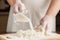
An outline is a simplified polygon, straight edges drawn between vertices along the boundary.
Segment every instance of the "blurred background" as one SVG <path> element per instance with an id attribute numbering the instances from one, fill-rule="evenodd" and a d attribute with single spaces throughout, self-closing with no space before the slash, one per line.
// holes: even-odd
<path id="1" fill-rule="evenodd" d="M 0 34 L 2 34 L 6 33 L 7 24 L 9 13 L 10 7 L 6 0 L 0 0 Z M 56 32 L 59 33 L 60 33 L 60 11 L 59 11 L 56 17 Z"/>

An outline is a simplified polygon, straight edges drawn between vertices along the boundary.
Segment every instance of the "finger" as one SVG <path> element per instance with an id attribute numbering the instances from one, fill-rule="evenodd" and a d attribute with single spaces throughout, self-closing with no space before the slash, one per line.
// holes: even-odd
<path id="1" fill-rule="evenodd" d="M 44 18 L 41 18 L 40 23 L 40 25 L 42 25 L 44 21 Z"/>
<path id="2" fill-rule="evenodd" d="M 19 5 L 18 3 L 18 11 L 21 12 L 22 12 L 22 9 L 20 8 L 22 8 L 20 3 Z"/>
<path id="3" fill-rule="evenodd" d="M 17 13 L 15 9 L 15 6 L 12 11 L 13 14 L 16 14 Z"/>
<path id="4" fill-rule="evenodd" d="M 38 25 L 33 28 L 38 32 L 42 32 L 42 29 L 40 25 Z"/>
<path id="5" fill-rule="evenodd" d="M 36 32 L 41 32 L 43 31 L 38 28 L 34 28 Z"/>
<path id="6" fill-rule="evenodd" d="M 47 35 L 48 25 L 46 25 L 45 29 L 45 33 L 43 34 Z"/>

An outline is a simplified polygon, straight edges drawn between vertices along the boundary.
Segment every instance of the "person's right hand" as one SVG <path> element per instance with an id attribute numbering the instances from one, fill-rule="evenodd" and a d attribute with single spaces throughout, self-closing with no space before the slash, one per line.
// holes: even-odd
<path id="1" fill-rule="evenodd" d="M 7 2 L 8 2 L 10 6 L 14 6 L 14 5 L 16 2 L 16 0 L 7 0 Z"/>

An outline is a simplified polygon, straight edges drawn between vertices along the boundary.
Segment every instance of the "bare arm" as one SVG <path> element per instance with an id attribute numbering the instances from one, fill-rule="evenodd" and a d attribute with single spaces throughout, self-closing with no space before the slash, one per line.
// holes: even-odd
<path id="1" fill-rule="evenodd" d="M 49 8 L 46 14 L 46 16 L 55 17 L 60 9 L 60 0 L 52 0 Z"/>
<path id="2" fill-rule="evenodd" d="M 7 0 L 7 2 L 8 2 L 10 6 L 14 6 L 14 5 L 16 2 L 16 0 Z"/>
<path id="3" fill-rule="evenodd" d="M 51 0 L 51 3 L 48 9 L 46 14 L 40 21 L 40 25 L 45 25 L 46 26 L 45 30 L 46 32 L 49 24 L 48 23 L 49 20 L 50 22 L 51 18 L 55 18 L 55 17 L 60 9 L 60 0 Z"/>

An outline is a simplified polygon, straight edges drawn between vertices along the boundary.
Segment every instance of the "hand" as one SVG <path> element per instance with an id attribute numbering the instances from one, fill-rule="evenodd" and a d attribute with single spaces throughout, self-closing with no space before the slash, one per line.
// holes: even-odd
<path id="1" fill-rule="evenodd" d="M 16 0 L 7 0 L 7 2 L 8 2 L 10 6 L 14 6 L 14 5 L 16 2 Z"/>
<path id="2" fill-rule="evenodd" d="M 13 7 L 13 9 L 12 13 L 17 14 L 15 13 L 22 12 L 21 8 L 21 4 L 17 4 L 17 5 Z"/>
<path id="3" fill-rule="evenodd" d="M 45 17 L 43 17 L 38 24 L 38 25 L 35 26 L 35 29 L 37 32 L 41 32 L 45 31 L 46 33 L 48 26 L 48 21 L 47 20 L 48 18 L 45 19 Z"/>
<path id="4" fill-rule="evenodd" d="M 49 23 L 48 22 L 50 21 L 51 17 L 49 16 L 44 16 L 40 21 L 39 23 L 35 28 L 36 32 L 37 31 L 43 32 L 46 36 L 47 32 Z"/>
<path id="5" fill-rule="evenodd" d="M 49 16 L 45 17 L 47 16 L 43 17 L 40 21 L 40 28 L 42 28 L 42 31 L 44 35 L 47 35 L 48 26 Z"/>

